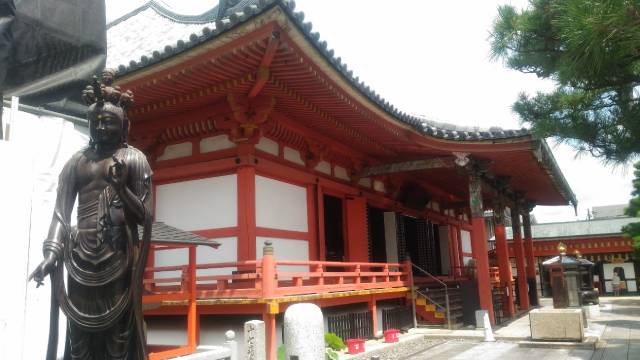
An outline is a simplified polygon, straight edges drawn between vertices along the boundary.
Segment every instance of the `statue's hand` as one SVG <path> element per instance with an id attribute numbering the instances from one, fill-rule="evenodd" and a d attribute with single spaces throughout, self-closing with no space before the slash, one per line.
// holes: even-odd
<path id="1" fill-rule="evenodd" d="M 44 278 L 51 273 L 55 266 L 56 259 L 54 253 L 48 253 L 45 258 L 38 266 L 30 275 L 28 280 L 33 280 L 37 283 L 37 287 L 43 285 Z"/>
<path id="2" fill-rule="evenodd" d="M 126 164 L 123 160 L 119 160 L 113 155 L 112 159 L 114 163 L 109 167 L 108 176 L 108 180 L 116 189 L 120 190 L 125 186 L 128 176 L 128 172 Z"/>

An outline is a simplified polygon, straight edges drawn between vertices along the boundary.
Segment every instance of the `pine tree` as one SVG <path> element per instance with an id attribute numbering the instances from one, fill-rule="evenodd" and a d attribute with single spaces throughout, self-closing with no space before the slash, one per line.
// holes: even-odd
<path id="1" fill-rule="evenodd" d="M 625 210 L 625 214 L 632 217 L 640 217 L 640 162 L 635 164 L 635 178 L 633 181 L 633 187 L 632 198 L 630 201 L 629 205 Z M 634 250 L 636 259 L 640 259 L 640 222 L 632 223 L 623 228 L 623 232 L 629 236 L 634 240 Z"/>
<path id="2" fill-rule="evenodd" d="M 530 0 L 529 7 L 521 12 L 508 5 L 499 7 L 491 36 L 492 55 L 494 59 L 502 59 L 507 67 L 526 73 L 533 73 L 540 77 L 554 80 L 557 86 L 552 93 L 522 94 L 513 106 L 523 122 L 530 124 L 533 133 L 541 137 L 554 137 L 571 145 L 577 149 L 612 162 L 626 162 L 640 155 L 640 30 L 640 0 Z"/>

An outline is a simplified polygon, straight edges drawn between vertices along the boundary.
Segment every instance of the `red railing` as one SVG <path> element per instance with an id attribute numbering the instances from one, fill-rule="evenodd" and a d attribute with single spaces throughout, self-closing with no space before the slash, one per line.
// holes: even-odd
<path id="1" fill-rule="evenodd" d="M 201 264 L 196 264 L 196 246 L 182 246 L 189 249 L 189 260 L 187 264 L 146 268 L 143 282 L 144 290 L 143 303 L 160 303 L 164 301 L 183 301 L 188 305 L 187 316 L 187 345 L 173 348 L 151 348 L 157 350 L 149 354 L 149 360 L 160 360 L 193 353 L 196 349 L 197 337 L 197 299 L 270 299 L 287 296 L 401 287 L 410 286 L 411 263 L 385 263 L 306 261 L 275 261 L 273 254 L 273 249 L 266 246 L 263 258 L 259 260 Z M 172 250 L 182 247 L 157 247 L 155 251 Z M 218 274 L 197 274 L 204 272 L 218 270 Z"/>
<path id="2" fill-rule="evenodd" d="M 260 260 L 202 264 L 192 264 L 147 268 L 143 283 L 146 291 L 143 302 L 156 302 L 160 300 L 176 300 L 189 298 L 190 270 L 193 266 L 196 273 L 206 270 L 217 269 L 225 273 L 210 275 L 196 275 L 195 291 L 197 299 L 227 298 L 270 298 L 284 296 L 387 288 L 409 286 L 409 263 L 383 263 L 275 260 L 272 255 L 265 255 Z M 179 276 L 159 275 L 168 272 L 179 272 Z"/>

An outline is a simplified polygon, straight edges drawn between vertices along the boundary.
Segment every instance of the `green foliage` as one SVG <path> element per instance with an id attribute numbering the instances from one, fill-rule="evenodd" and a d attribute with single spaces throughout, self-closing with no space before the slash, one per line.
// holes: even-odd
<path id="1" fill-rule="evenodd" d="M 343 341 L 341 337 L 334 333 L 328 332 L 330 333 L 325 333 L 324 338 L 325 338 L 325 342 L 327 346 L 333 350 L 338 351 L 346 348 L 346 346 Z"/>
<path id="2" fill-rule="evenodd" d="M 285 360 L 286 354 L 285 348 L 284 345 L 280 345 L 277 349 L 277 360 Z"/>
<path id="3" fill-rule="evenodd" d="M 539 77 L 555 80 L 556 90 L 548 94 L 538 93 L 534 97 L 522 93 L 513 107 L 523 122 L 530 124 L 534 133 L 541 137 L 553 136 L 572 145 L 578 150 L 587 151 L 606 160 L 617 162 L 626 162 L 640 154 L 640 52 L 640 0 L 530 0 L 529 7 L 521 12 L 509 5 L 499 6 L 490 39 L 493 59 L 502 59 L 507 67 L 526 73 L 533 73 Z"/>
<path id="4" fill-rule="evenodd" d="M 335 351 L 333 349 L 327 348 L 326 349 L 325 356 L 325 360 L 338 360 L 339 358 L 339 354 Z"/>
<path id="5" fill-rule="evenodd" d="M 629 205 L 625 210 L 625 214 L 632 217 L 640 217 L 640 161 L 634 165 L 635 169 L 634 173 L 635 177 L 633 184 L 632 198 L 630 201 Z M 638 222 L 629 224 L 622 229 L 624 233 L 631 237 L 633 239 L 635 258 L 640 260 L 640 222 Z"/>

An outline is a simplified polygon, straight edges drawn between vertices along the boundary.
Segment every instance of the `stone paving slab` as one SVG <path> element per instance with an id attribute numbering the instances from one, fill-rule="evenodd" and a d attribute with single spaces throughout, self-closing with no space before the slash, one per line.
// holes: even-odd
<path id="1" fill-rule="evenodd" d="M 523 348 L 512 342 L 490 342 L 476 343 L 453 341 L 449 341 L 444 344 L 435 347 L 425 352 L 406 358 L 406 360 L 420 360 L 424 359 L 435 360 L 444 360 L 448 359 L 461 360 L 496 360 L 501 359 L 526 360 L 530 359 L 535 360 L 552 359 L 556 360 L 569 359 L 582 359 L 587 360 L 591 359 L 593 351 L 589 350 L 571 349 L 541 349 Z"/>

